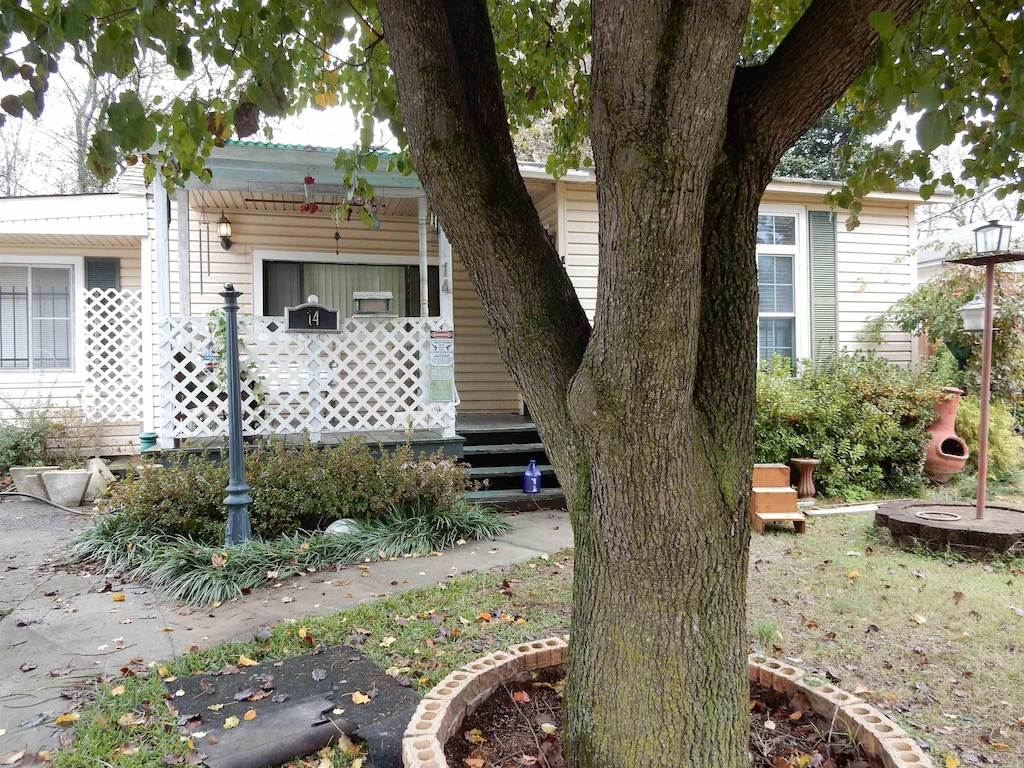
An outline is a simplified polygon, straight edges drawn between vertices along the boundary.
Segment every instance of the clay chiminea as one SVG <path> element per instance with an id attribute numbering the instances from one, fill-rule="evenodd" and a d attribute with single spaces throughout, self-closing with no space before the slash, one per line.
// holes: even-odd
<path id="1" fill-rule="evenodd" d="M 968 448 L 965 442 L 955 434 L 955 417 L 962 390 L 952 387 L 943 387 L 944 396 L 933 405 L 937 417 L 928 429 L 932 436 L 928 445 L 924 465 L 924 472 L 929 478 L 938 483 L 945 483 L 955 474 L 963 469 L 969 456 Z"/>

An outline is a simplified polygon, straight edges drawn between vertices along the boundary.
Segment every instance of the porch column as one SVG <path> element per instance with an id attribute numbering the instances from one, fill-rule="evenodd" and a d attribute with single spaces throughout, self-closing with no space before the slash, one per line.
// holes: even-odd
<path id="1" fill-rule="evenodd" d="M 186 317 L 191 315 L 191 286 L 190 263 L 190 228 L 189 191 L 185 189 L 180 189 L 176 191 L 177 225 L 178 275 L 179 299 L 179 313 Z"/>
<path id="2" fill-rule="evenodd" d="M 427 236 L 427 199 L 422 195 L 418 200 L 418 227 L 419 249 L 420 317 L 429 317 L 429 288 L 428 265 Z"/>
<path id="3" fill-rule="evenodd" d="M 158 318 L 162 319 L 170 315 L 170 270 L 169 247 L 169 222 L 170 214 L 169 199 L 167 191 L 162 182 L 162 174 L 158 171 L 154 185 L 155 247 L 155 278 Z"/>
<path id="4" fill-rule="evenodd" d="M 440 305 L 440 314 L 454 329 L 453 291 L 452 276 L 452 252 L 451 245 L 443 228 L 439 228 L 438 240 L 439 283 Z"/>

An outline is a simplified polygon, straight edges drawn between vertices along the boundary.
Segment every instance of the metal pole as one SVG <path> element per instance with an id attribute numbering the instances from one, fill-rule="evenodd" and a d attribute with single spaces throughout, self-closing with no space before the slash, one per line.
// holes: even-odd
<path id="1" fill-rule="evenodd" d="M 224 300 L 226 331 L 226 365 L 228 396 L 228 428 L 229 482 L 226 488 L 227 495 L 223 502 L 228 509 L 225 544 L 230 545 L 245 542 L 252 538 L 247 506 L 253 502 L 245 479 L 242 424 L 241 385 L 239 359 L 237 314 L 239 307 L 238 298 L 242 293 L 235 290 L 232 283 L 225 283 L 224 290 L 219 294 Z"/>
<path id="2" fill-rule="evenodd" d="M 989 408 L 991 384 L 991 362 L 994 316 L 994 284 L 995 266 L 993 261 L 986 264 L 985 307 L 982 358 L 982 370 L 979 439 L 977 504 L 976 519 L 981 520 L 984 516 L 987 486 L 988 437 L 989 427 Z"/>

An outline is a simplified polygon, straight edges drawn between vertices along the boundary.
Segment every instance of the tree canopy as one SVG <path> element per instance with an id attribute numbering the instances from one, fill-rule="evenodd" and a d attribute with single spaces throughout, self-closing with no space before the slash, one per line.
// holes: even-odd
<path id="1" fill-rule="evenodd" d="M 940 184 L 968 184 L 933 172 L 928 153 L 944 143 L 968 141 L 965 174 L 978 182 L 999 178 L 1002 192 L 1022 189 L 1024 44 L 1021 13 L 998 0 L 522 0 L 240 0 L 216 3 L 107 0 L 1 0 L 0 73 L 21 90 L 0 100 L 7 114 L 39 114 L 59 54 L 69 47 L 101 73 L 128 75 L 143 48 L 158 50 L 183 78 L 202 66 L 217 71 L 215 91 L 144 103 L 131 89 L 121 92 L 92 141 L 90 164 L 108 176 L 120 156 L 140 152 L 148 172 L 171 186 L 191 176 L 210 178 L 203 161 L 217 144 L 257 133 L 262 118 L 340 102 L 351 104 L 363 127 L 360 145 L 337 160 L 354 192 L 367 193 L 360 169 L 375 170 L 380 158 L 371 152 L 375 120 L 388 124 L 402 151 L 387 160 L 400 173 L 414 168 L 484 308 L 498 349 L 534 417 L 571 509 L 576 555 L 564 746 L 572 768 L 640 766 L 735 768 L 749 764 L 744 614 L 753 451 L 758 291 L 755 234 L 760 198 L 781 156 L 834 104 L 851 111 L 861 136 L 879 131 L 897 114 L 916 121 L 917 148 L 899 143 L 871 151 L 832 197 L 856 217 L 860 194 L 915 179 L 926 197 Z M 591 326 L 518 170 L 511 136 L 540 120 L 551 121 L 550 171 L 594 163 L 597 188 L 599 260 L 595 323 Z"/>
<path id="2" fill-rule="evenodd" d="M 152 175 L 157 163 L 169 181 L 206 174 L 202 158 L 226 139 L 254 135 L 262 119 L 344 102 L 352 107 L 364 127 L 358 152 L 343 159 L 349 169 L 378 162 L 371 150 L 374 120 L 387 124 L 403 153 L 408 146 L 380 14 L 372 1 L 239 0 L 233 3 L 197 3 L 187 0 L 133 2 L 129 0 L 4 0 L 0 5 L 0 72 L 9 85 L 0 105 L 8 117 L 39 116 L 62 52 L 70 50 L 97 74 L 125 78 L 126 86 L 108 107 L 92 140 L 88 161 L 99 178 L 109 178 L 118 160 L 142 152 Z M 897 30 L 891 12 L 873 12 L 871 22 L 882 38 L 876 58 L 840 100 L 840 113 L 849 119 L 850 142 L 844 144 L 849 186 L 834 197 L 837 203 L 857 210 L 856 198 L 874 189 L 890 189 L 899 182 L 914 181 L 927 198 L 940 184 L 968 194 L 976 183 L 999 178 L 1000 195 L 1024 191 L 1024 132 L 1016 127 L 1024 106 L 1024 24 L 1020 10 L 997 0 L 932 0 L 908 24 Z M 580 150 L 589 132 L 591 48 L 589 0 L 489 0 L 489 10 L 512 133 L 530 129 L 537 119 L 548 119 L 554 146 L 547 165 L 554 173 L 593 162 Z M 752 1 L 739 65 L 760 66 L 810 5 L 808 0 Z M 164 100 L 160 95 L 143 102 L 128 80 L 146 51 L 157 51 L 183 80 L 202 67 L 214 72 L 217 87 Z M 893 120 L 916 121 L 917 148 L 900 141 L 873 149 L 853 164 L 848 154 L 864 149 L 860 140 L 887 127 Z M 934 173 L 928 155 L 938 147 L 956 142 L 967 147 L 963 179 Z M 411 168 L 402 155 L 395 162 L 403 171 Z"/>

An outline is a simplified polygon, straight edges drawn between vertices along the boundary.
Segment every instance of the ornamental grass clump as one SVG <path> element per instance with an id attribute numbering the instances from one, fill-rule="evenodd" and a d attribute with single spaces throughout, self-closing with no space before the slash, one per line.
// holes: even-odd
<path id="1" fill-rule="evenodd" d="M 841 354 L 806 364 L 795 377 L 788 361 L 776 360 L 762 367 L 757 377 L 757 405 L 755 415 L 755 461 L 787 463 L 792 458 L 802 456 L 818 458 L 822 462 L 815 474 L 815 483 L 824 495 L 856 500 L 878 494 L 911 492 L 919 486 L 928 436 L 926 429 L 934 418 L 933 405 L 939 392 L 928 376 L 867 353 Z"/>

